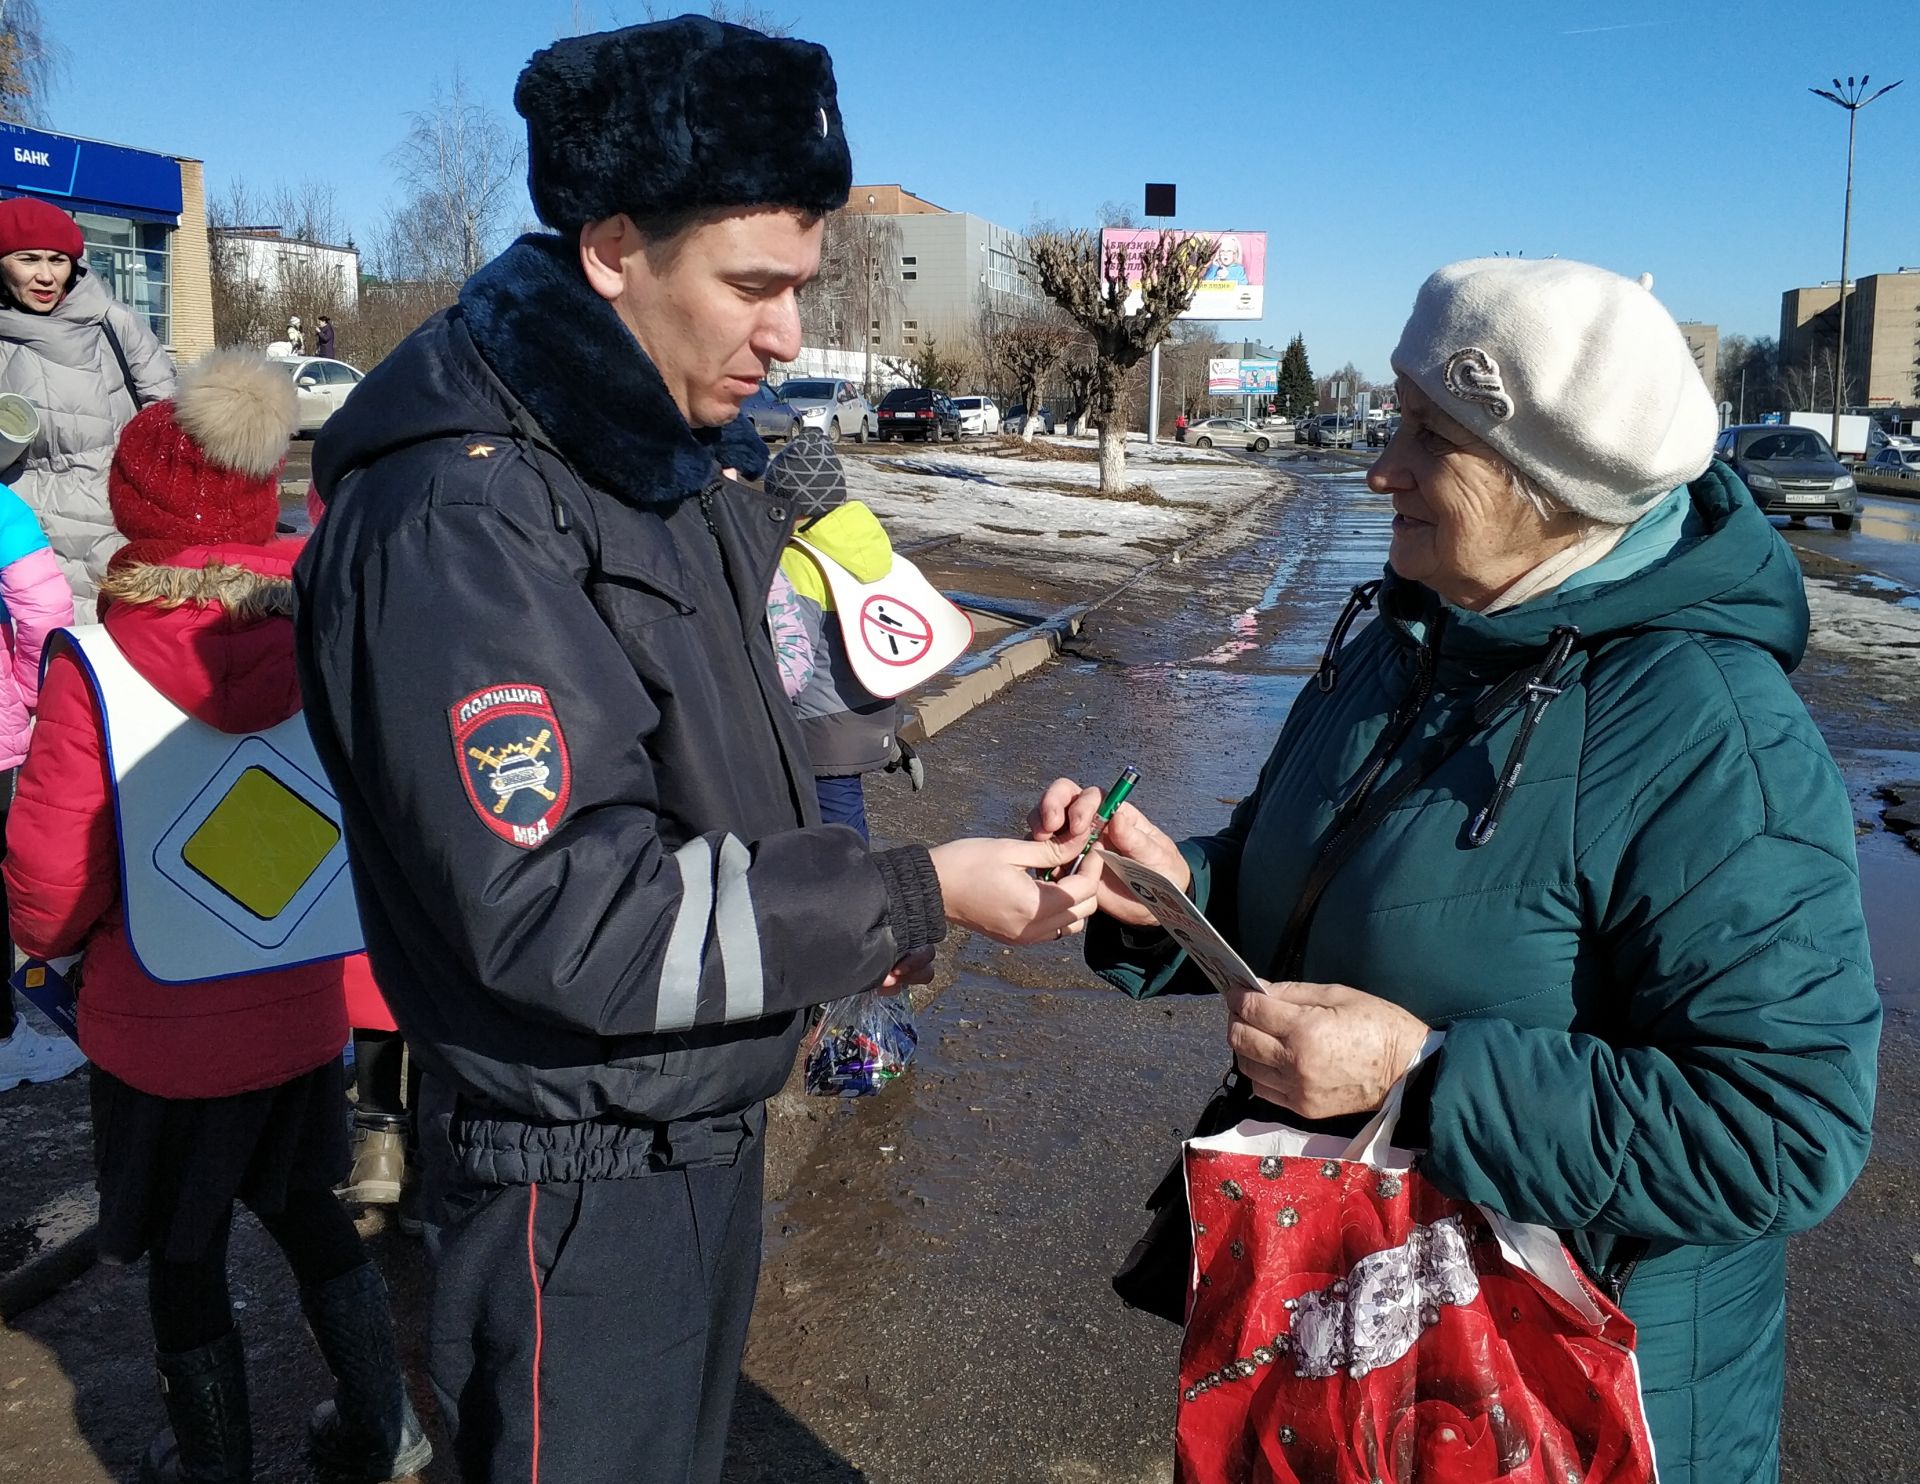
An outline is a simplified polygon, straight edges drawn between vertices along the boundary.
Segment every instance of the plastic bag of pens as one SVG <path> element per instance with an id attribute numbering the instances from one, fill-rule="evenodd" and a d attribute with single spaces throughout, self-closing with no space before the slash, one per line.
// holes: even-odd
<path id="1" fill-rule="evenodd" d="M 805 1069 L 805 1091 L 818 1096 L 857 1097 L 876 1094 L 908 1068 L 918 1041 L 908 994 L 886 996 L 867 991 L 828 1004 L 810 1040 Z"/>

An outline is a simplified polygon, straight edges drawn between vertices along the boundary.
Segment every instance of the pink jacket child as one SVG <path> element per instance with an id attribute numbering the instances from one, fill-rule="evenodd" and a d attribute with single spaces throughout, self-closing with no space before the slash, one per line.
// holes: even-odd
<path id="1" fill-rule="evenodd" d="M 47 635 L 74 622 L 75 607 L 71 589 L 62 575 L 48 541 L 29 505 L 9 487 L 0 483 L 0 603 L 5 606 L 0 618 L 0 772 L 17 769 L 26 756 L 33 712 L 38 700 L 42 651 Z"/>

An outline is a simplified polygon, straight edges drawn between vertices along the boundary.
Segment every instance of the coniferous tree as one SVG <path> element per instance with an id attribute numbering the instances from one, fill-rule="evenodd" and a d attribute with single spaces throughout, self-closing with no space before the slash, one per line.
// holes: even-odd
<path id="1" fill-rule="evenodd" d="M 1312 415 L 1316 411 L 1318 403 L 1315 381 L 1309 363 L 1303 335 L 1297 333 L 1285 350 L 1279 373 L 1279 399 L 1283 415 L 1296 418 Z"/>

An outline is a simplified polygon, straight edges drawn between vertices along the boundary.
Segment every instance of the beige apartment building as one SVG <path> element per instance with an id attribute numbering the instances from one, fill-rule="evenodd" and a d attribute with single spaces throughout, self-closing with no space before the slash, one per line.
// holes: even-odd
<path id="1" fill-rule="evenodd" d="M 1920 268 L 1903 267 L 1894 272 L 1866 276 L 1852 281 L 1848 295 L 1846 337 L 1847 388 L 1850 405 L 1873 407 L 1910 406 L 1920 402 Z M 1837 282 L 1793 289 L 1783 293 L 1779 342 L 1782 363 L 1791 366 L 1830 364 L 1838 328 L 1840 290 Z"/>
<path id="2" fill-rule="evenodd" d="M 1680 328 L 1709 392 L 1717 397 L 1718 358 L 1720 337 L 1716 325 L 1692 321 L 1680 322 Z"/>

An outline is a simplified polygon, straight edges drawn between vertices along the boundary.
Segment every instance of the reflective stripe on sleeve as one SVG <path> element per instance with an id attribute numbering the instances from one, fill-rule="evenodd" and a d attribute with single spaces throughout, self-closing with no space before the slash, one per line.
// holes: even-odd
<path id="1" fill-rule="evenodd" d="M 749 886 L 750 852 L 740 840 L 730 834 L 723 837 L 719 859 L 715 924 L 725 977 L 725 1020 L 730 1023 L 756 1018 L 764 1013 L 764 975 L 758 929 Z"/>
<path id="2" fill-rule="evenodd" d="M 712 850 L 705 838 L 694 838 L 673 854 L 682 879 L 682 895 L 661 967 L 656 1006 L 656 1028 L 662 1031 L 686 1030 L 695 1025 L 708 924 L 713 903 Z"/>

